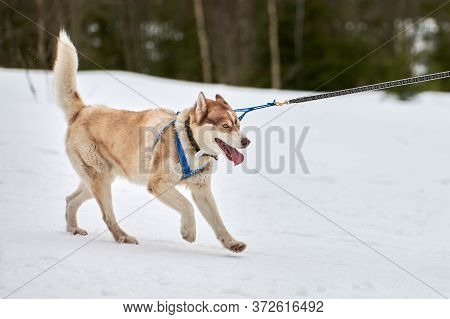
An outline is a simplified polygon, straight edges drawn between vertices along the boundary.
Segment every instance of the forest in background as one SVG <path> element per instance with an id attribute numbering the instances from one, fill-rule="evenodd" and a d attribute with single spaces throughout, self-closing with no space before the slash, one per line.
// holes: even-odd
<path id="1" fill-rule="evenodd" d="M 288 89 L 329 91 L 402 78 L 420 74 L 450 70 L 450 5 L 448 0 L 196 0 L 94 0 L 4 0 L 8 5 L 0 2 L 0 67 L 35 69 L 52 69 L 56 41 L 54 36 L 62 25 L 67 30 L 80 53 L 80 69 L 86 70 L 99 69 L 99 65 L 106 69 L 125 70 L 169 78 L 255 87 L 268 87 Z M 403 98 L 423 90 L 450 91 L 450 80 L 441 80 L 394 90 Z"/>

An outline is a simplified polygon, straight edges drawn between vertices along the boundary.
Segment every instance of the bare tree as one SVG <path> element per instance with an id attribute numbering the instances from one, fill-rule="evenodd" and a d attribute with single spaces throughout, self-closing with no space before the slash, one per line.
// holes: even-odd
<path id="1" fill-rule="evenodd" d="M 299 62 L 300 64 L 301 57 L 302 59 L 303 47 L 303 36 L 304 22 L 304 18 L 305 0 L 297 0 L 296 3 L 296 12 L 295 23 L 294 34 L 295 56 L 298 64 Z"/>
<path id="2" fill-rule="evenodd" d="M 44 0 L 35 0 L 38 16 L 38 23 L 39 27 L 37 29 L 37 48 L 38 66 L 43 69 L 47 69 L 47 53 L 45 40 L 45 28 L 46 28 L 44 16 L 45 11 L 44 4 Z"/>
<path id="3" fill-rule="evenodd" d="M 127 7 L 129 3 L 119 0 L 116 0 L 115 5 L 117 9 L 118 24 L 120 27 L 118 28 L 120 37 L 120 42 L 121 42 L 124 59 L 124 62 L 126 70 L 133 70 L 133 58 L 132 54 L 129 54 L 130 48 L 131 47 L 130 42 L 130 34 L 129 26 L 129 22 L 128 15 L 123 13 L 127 12 Z M 76 2 L 75 0 L 71 2 Z"/>
<path id="4" fill-rule="evenodd" d="M 241 1 L 219 0 L 212 1 L 203 1 L 205 16 L 205 20 L 208 27 L 208 34 L 209 50 L 211 57 L 211 61 L 214 66 L 214 71 L 213 75 L 216 81 L 226 84 L 239 85 L 242 74 L 242 64 L 243 60 L 240 57 L 240 52 L 241 20 L 239 14 L 242 13 L 240 9 Z M 223 15 L 226 11 L 226 16 Z"/>
<path id="5" fill-rule="evenodd" d="M 289 71 L 284 74 L 284 79 L 287 83 L 298 75 L 302 69 L 303 65 L 302 66 L 303 52 L 304 25 L 305 3 L 306 0 L 296 0 L 296 9 L 294 31 L 293 35 L 294 37 L 293 41 L 294 43 L 294 53 L 295 61 L 293 65 L 289 69 Z"/>
<path id="6" fill-rule="evenodd" d="M 280 61 L 280 57 L 278 35 L 278 18 L 277 11 L 276 0 L 267 0 L 267 9 L 269 21 L 269 35 L 268 33 L 271 58 L 271 78 L 272 88 L 281 88 L 281 80 Z"/>
<path id="7" fill-rule="evenodd" d="M 202 0 L 193 0 L 195 17 L 196 23 L 197 33 L 200 50 L 202 66 L 203 78 L 204 82 L 212 82 L 212 76 L 211 61 L 209 52 L 209 48 L 208 37 L 207 38 L 205 19 Z"/>

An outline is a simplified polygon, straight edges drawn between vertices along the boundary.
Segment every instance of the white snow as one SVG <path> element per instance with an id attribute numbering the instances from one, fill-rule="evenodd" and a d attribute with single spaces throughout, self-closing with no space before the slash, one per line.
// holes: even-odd
<path id="1" fill-rule="evenodd" d="M 33 99 L 23 70 L 0 69 L 0 217 L 0 296 L 4 297 L 45 270 L 47 271 L 12 294 L 10 298 L 332 298 L 440 298 L 439 294 L 343 231 L 342 227 L 444 295 L 450 296 L 450 94 L 425 93 L 406 103 L 381 93 L 371 93 L 337 98 L 295 106 L 263 128 L 261 134 L 249 133 L 252 143 L 246 153 L 246 165 L 251 168 L 259 162 L 261 174 L 247 172 L 242 165 L 232 169 L 223 157 L 213 180 L 213 188 L 223 218 L 232 235 L 248 244 L 247 251 L 237 256 L 222 247 L 202 217 L 197 213 L 197 240 L 193 245 L 183 241 L 179 233 L 179 215 L 156 200 L 142 188 L 121 179 L 114 184 L 113 193 L 116 217 L 123 218 L 148 201 L 152 201 L 120 223 L 126 231 L 139 239 L 140 245 L 117 245 L 108 231 L 94 240 L 105 228 L 97 204 L 91 200 L 79 209 L 79 224 L 89 232 L 88 237 L 74 236 L 65 232 L 65 197 L 77 187 L 78 179 L 65 155 L 64 138 L 66 125 L 62 112 L 55 104 L 51 86 L 51 73 L 32 71 L 30 75 L 38 95 Z M 235 108 L 301 96 L 307 92 L 277 91 L 183 82 L 123 72 L 79 72 L 79 85 L 82 98 L 89 103 L 105 103 L 118 108 L 143 109 L 153 105 L 129 88 L 133 88 L 161 106 L 178 109 L 192 105 L 200 89 L 210 96 L 220 92 Z M 303 174 L 297 161 L 295 174 L 286 169 L 272 174 L 268 163 L 276 168 L 279 156 L 289 154 L 290 140 L 295 139 L 295 145 L 305 125 L 311 127 L 302 150 L 311 174 Z M 273 108 L 248 114 L 242 125 L 259 127 L 283 112 L 284 108 Z M 279 142 L 278 132 L 268 137 L 263 133 L 275 128 L 286 133 L 284 144 Z M 294 195 L 328 218 L 324 218 L 297 200 Z M 295 127 L 295 135 L 288 137 L 289 127 Z"/>

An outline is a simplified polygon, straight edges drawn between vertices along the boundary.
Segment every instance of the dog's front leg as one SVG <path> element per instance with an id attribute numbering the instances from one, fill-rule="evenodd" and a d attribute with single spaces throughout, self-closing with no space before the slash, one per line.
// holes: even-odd
<path id="1" fill-rule="evenodd" d="M 242 242 L 235 240 L 228 231 L 225 226 L 221 218 L 209 184 L 210 183 L 200 184 L 190 186 L 193 198 L 200 211 L 206 220 L 215 232 L 216 236 L 223 245 L 228 249 L 236 253 L 241 252 L 246 249 L 246 244 Z"/>
<path id="2" fill-rule="evenodd" d="M 149 183 L 148 190 L 159 199 L 163 203 L 179 212 L 181 216 L 181 227 L 180 231 L 183 239 L 189 242 L 194 242 L 196 237 L 196 227 L 194 211 L 192 204 L 175 188 L 174 184 L 165 181 L 157 178 L 153 178 Z"/>

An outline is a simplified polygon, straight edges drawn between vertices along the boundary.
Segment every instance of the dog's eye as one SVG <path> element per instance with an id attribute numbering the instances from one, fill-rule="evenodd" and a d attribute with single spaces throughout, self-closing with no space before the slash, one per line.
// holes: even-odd
<path id="1" fill-rule="evenodd" d="M 222 127 L 226 129 L 230 128 L 231 127 L 227 124 L 223 124 Z"/>

